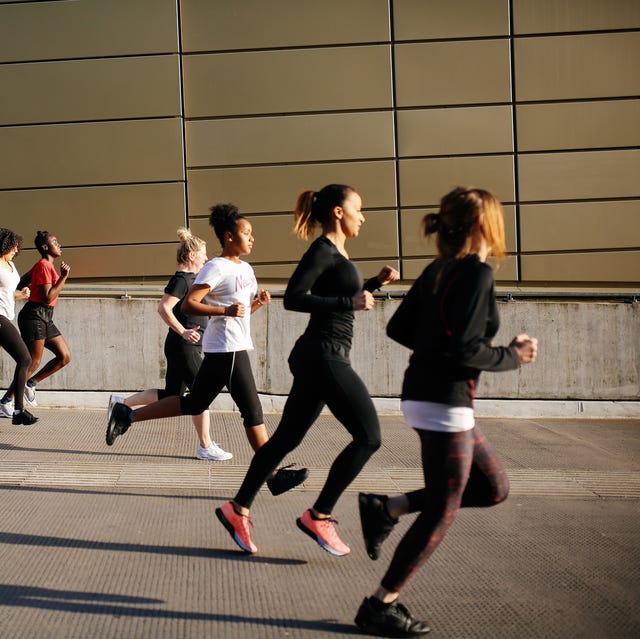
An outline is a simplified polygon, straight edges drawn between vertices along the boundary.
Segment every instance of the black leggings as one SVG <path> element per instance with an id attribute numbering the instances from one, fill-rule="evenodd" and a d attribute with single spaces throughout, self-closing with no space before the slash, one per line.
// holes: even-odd
<path id="1" fill-rule="evenodd" d="M 190 344 L 175 333 L 170 333 L 165 340 L 164 349 L 167 365 L 164 389 L 158 389 L 158 399 L 170 396 L 182 395 L 187 389 L 191 389 L 203 360 L 201 349 L 199 345 Z"/>
<path id="2" fill-rule="evenodd" d="M 233 400 L 239 408 L 245 428 L 257 426 L 264 422 L 262 409 L 257 392 L 247 351 L 225 353 L 205 353 L 203 361 L 197 373 L 189 394 L 180 397 L 181 413 L 188 415 L 198 415 L 205 411 L 220 392 L 226 386 Z"/>
<path id="3" fill-rule="evenodd" d="M 5 349 L 10 356 L 15 360 L 16 364 L 13 380 L 11 387 L 15 389 L 14 398 L 14 408 L 17 410 L 23 410 L 24 406 L 24 392 L 27 374 L 31 361 L 31 355 L 18 330 L 14 325 L 7 317 L 0 315 L 0 346 Z"/>
<path id="4" fill-rule="evenodd" d="M 471 430 L 458 433 L 445 433 L 423 430 L 416 430 L 421 440 L 422 460 L 426 487 L 406 494 L 409 501 L 409 512 L 420 512 L 418 516 L 397 546 L 392 561 L 380 584 L 391 592 L 399 592 L 405 584 L 428 559 L 441 541 L 454 520 L 460 507 L 486 507 L 495 505 L 505 500 L 509 490 L 509 482 L 502 464 L 484 435 L 476 427 Z"/>
<path id="5" fill-rule="evenodd" d="M 326 404 L 336 418 L 345 426 L 353 439 L 338 456 L 333 463 L 324 486 L 314 505 L 317 511 L 324 514 L 330 514 L 342 493 L 357 476 L 365 464 L 381 444 L 379 421 L 372 401 L 364 384 L 347 361 L 325 360 L 308 361 L 303 355 L 291 356 L 290 365 L 294 380 L 278 427 L 270 440 L 256 452 L 246 476 L 235 498 L 239 505 L 249 508 L 263 483 L 284 457 L 300 444 Z"/>

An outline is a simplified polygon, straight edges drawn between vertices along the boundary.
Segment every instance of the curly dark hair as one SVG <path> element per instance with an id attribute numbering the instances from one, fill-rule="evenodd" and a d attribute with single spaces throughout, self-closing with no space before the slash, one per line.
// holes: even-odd
<path id="1" fill-rule="evenodd" d="M 238 221 L 242 219 L 248 219 L 240 214 L 238 208 L 232 204 L 216 204 L 210 208 L 210 213 L 209 222 L 221 244 L 224 248 L 224 233 L 229 232 L 234 233 L 236 229 Z"/>
<path id="2" fill-rule="evenodd" d="M 14 248 L 21 249 L 23 240 L 22 236 L 6 228 L 0 228 L 0 255 L 3 256 L 9 253 Z"/>

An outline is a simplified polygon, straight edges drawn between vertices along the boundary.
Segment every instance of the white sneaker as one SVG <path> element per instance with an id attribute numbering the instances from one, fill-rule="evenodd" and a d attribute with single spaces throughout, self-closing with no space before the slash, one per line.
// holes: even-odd
<path id="1" fill-rule="evenodd" d="M 24 397 L 25 401 L 30 405 L 34 407 L 38 406 L 36 399 L 36 388 L 25 385 Z"/>
<path id="2" fill-rule="evenodd" d="M 13 418 L 14 406 L 14 401 L 9 401 L 5 403 L 0 403 L 0 417 L 5 418 Z"/>
<path id="3" fill-rule="evenodd" d="M 230 459 L 233 457 L 232 453 L 225 451 L 214 442 L 213 441 L 207 449 L 201 446 L 198 447 L 197 458 L 201 460 L 218 461 L 222 461 Z"/>
<path id="4" fill-rule="evenodd" d="M 108 409 L 107 422 L 109 422 L 111 418 L 111 414 L 114 406 L 117 403 L 124 403 L 124 397 L 117 395 L 113 394 L 109 396 Z"/>

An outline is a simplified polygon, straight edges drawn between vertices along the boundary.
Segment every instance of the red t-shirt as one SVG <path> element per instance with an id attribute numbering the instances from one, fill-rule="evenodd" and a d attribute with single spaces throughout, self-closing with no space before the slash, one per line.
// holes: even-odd
<path id="1" fill-rule="evenodd" d="M 52 263 L 43 258 L 38 261 L 32 268 L 30 272 L 31 276 L 29 301 L 51 306 L 55 306 L 58 300 L 58 296 L 49 304 L 42 296 L 40 286 L 44 284 L 49 284 L 53 287 L 57 282 L 59 277 Z"/>

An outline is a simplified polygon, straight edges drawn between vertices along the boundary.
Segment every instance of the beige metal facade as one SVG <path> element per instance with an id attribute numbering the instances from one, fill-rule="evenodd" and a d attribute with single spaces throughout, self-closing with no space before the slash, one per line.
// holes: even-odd
<path id="1" fill-rule="evenodd" d="M 27 249 L 37 229 L 48 229 L 61 239 L 74 281 L 163 278 L 174 269 L 176 227 L 187 223 L 208 241 L 212 255 L 218 244 L 207 226 L 208 207 L 216 201 L 233 201 L 252 219 L 257 243 L 250 259 L 261 279 L 287 278 L 306 245 L 291 235 L 293 201 L 300 190 L 339 181 L 354 185 L 363 197 L 367 220 L 360 238 L 349 247 L 366 274 L 389 262 L 400 268 L 404 280 L 415 278 L 434 251 L 420 236 L 420 220 L 452 186 L 473 184 L 493 190 L 505 204 L 509 256 L 497 276 L 504 283 L 543 288 L 636 286 L 640 281 L 640 8 L 638 0 L 235 0 L 77 0 L 0 2 L 0 224 L 24 234 Z M 18 261 L 22 270 L 34 260 L 35 252 L 25 250 Z"/>

